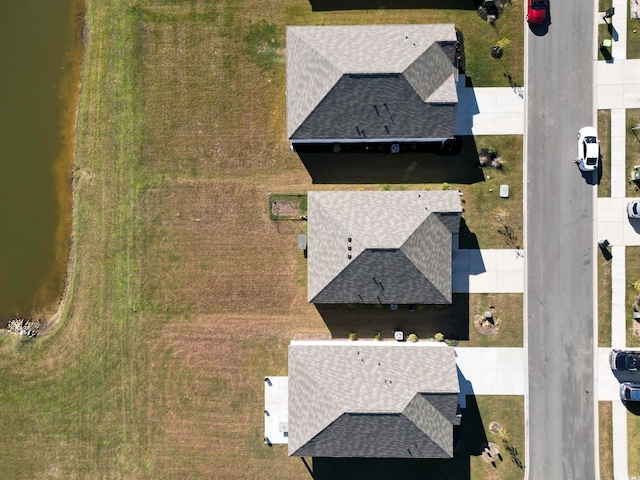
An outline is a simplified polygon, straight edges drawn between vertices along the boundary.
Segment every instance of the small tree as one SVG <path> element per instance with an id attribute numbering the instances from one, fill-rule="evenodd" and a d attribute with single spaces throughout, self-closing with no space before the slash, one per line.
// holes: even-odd
<path id="1" fill-rule="evenodd" d="M 501 58 L 503 54 L 504 50 L 504 48 L 510 44 L 510 40 L 506 37 L 502 38 L 496 42 L 496 44 L 492 47 L 491 52 L 492 57 L 497 58 Z"/>

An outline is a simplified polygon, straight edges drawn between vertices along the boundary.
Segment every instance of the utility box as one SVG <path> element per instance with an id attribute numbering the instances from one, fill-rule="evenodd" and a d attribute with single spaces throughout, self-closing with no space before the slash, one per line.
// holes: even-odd
<path id="1" fill-rule="evenodd" d="M 503 198 L 508 198 L 509 196 L 509 186 L 505 184 L 501 185 L 500 186 L 500 197 Z"/>
<path id="2" fill-rule="evenodd" d="M 306 234 L 299 234 L 298 237 L 298 249 L 302 250 L 306 250 L 307 246 L 307 239 Z"/>
<path id="3" fill-rule="evenodd" d="M 633 182 L 640 181 L 640 165 L 635 165 L 631 171 L 631 181 Z"/>

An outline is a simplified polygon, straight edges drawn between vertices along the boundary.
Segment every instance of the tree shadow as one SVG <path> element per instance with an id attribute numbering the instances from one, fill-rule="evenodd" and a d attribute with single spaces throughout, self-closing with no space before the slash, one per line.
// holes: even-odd
<path id="1" fill-rule="evenodd" d="M 613 58 L 609 48 L 602 45 L 600 45 L 599 49 L 604 59 L 607 63 L 611 63 L 613 62 Z"/>
<path id="2" fill-rule="evenodd" d="M 392 144 L 340 144 L 338 149 L 334 144 L 294 144 L 294 148 L 310 175 L 314 184 L 369 184 L 392 183 L 440 183 L 445 182 L 465 184 L 471 184 L 484 181 L 484 175 L 479 163 L 476 144 L 473 136 L 462 136 L 443 143 L 407 143 L 395 144 L 400 152 L 392 153 Z"/>
<path id="3" fill-rule="evenodd" d="M 405 480 L 431 478 L 437 478 L 462 480 L 471 479 L 470 464 L 470 456 L 480 456 L 487 444 L 487 439 L 475 396 L 467 396 L 466 408 L 462 409 L 461 425 L 454 428 L 454 457 L 450 459 L 392 459 L 370 458 L 329 458 L 313 457 L 313 478 L 317 480 L 363 479 L 374 480 L 385 480 L 392 479 Z"/>
<path id="4" fill-rule="evenodd" d="M 453 340 L 469 340 L 469 294 L 465 293 L 453 294 L 453 301 L 451 305 L 400 305 L 394 310 L 388 305 L 350 304 L 314 304 L 323 319 L 333 338 L 348 338 L 351 332 L 355 332 L 358 338 L 371 339 L 379 332 L 382 340 L 394 339 L 394 332 L 399 329 L 407 335 L 413 333 L 422 339 L 431 338 L 437 333 L 443 333 L 445 338 Z"/>
<path id="5" fill-rule="evenodd" d="M 616 42 L 619 40 L 619 36 L 617 30 L 611 22 L 608 22 L 607 25 L 607 29 L 609 33 L 612 37 L 612 40 Z"/>
<path id="6" fill-rule="evenodd" d="M 443 9 L 472 10 L 476 9 L 474 0 L 450 0 L 445 3 L 435 0 L 309 0 L 313 11 L 352 10 L 393 9 Z"/>

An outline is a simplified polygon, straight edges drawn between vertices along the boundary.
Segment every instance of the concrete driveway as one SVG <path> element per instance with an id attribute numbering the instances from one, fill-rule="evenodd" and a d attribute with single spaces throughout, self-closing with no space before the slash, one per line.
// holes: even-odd
<path id="1" fill-rule="evenodd" d="M 465 87 L 465 78 L 462 74 L 458 83 L 458 111 L 456 120 L 455 135 L 462 135 L 524 134 L 524 91 L 522 87 L 469 88 Z"/>
<path id="2" fill-rule="evenodd" d="M 522 293 L 524 289 L 524 255 L 522 250 L 500 249 L 470 250 L 463 249 L 461 250 L 453 250 L 452 255 L 453 270 L 452 275 L 452 288 L 454 293 Z"/>

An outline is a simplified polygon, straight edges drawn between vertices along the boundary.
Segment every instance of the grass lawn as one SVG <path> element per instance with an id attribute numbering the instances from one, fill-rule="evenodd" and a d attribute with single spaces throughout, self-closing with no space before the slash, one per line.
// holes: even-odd
<path id="1" fill-rule="evenodd" d="M 600 479 L 613 479 L 613 445 L 612 416 L 612 403 L 608 401 L 598 401 L 599 431 L 599 457 Z"/>
<path id="2" fill-rule="evenodd" d="M 608 260 L 598 251 L 597 269 L 598 281 L 598 347 L 611 347 L 611 325 L 612 303 L 612 287 L 611 264 L 611 260 Z"/>
<path id="3" fill-rule="evenodd" d="M 611 110 L 599 110 L 598 113 L 598 125 L 597 123 L 598 136 L 600 140 L 601 166 L 602 175 L 598 187 L 598 197 L 611 197 Z"/>
<path id="4" fill-rule="evenodd" d="M 598 23 L 598 60 L 609 60 L 611 57 L 611 48 L 601 47 L 603 40 L 607 38 L 610 39 L 612 38 L 609 25 L 602 23 Z"/>
<path id="5" fill-rule="evenodd" d="M 627 59 L 640 59 L 640 20 L 633 18 L 630 12 L 630 8 L 631 2 L 628 3 L 627 30 Z"/>
<path id="6" fill-rule="evenodd" d="M 630 475 L 637 475 L 640 471 L 640 456 L 638 453 L 637 443 L 635 440 L 640 436 L 640 409 L 634 407 L 627 410 L 627 435 L 628 441 L 627 445 L 628 453 L 628 471 Z"/>
<path id="7" fill-rule="evenodd" d="M 469 341 L 460 341 L 459 346 L 523 347 L 523 294 L 469 294 Z M 474 315 L 484 315 L 485 311 L 492 311 L 494 318 L 500 319 L 499 333 L 494 336 L 480 334 L 474 323 Z M 494 309 L 490 310 L 488 306 L 494 306 Z"/>
<path id="8" fill-rule="evenodd" d="M 599 0 L 599 3 L 598 12 L 604 12 L 610 8 L 611 8 L 612 4 L 612 0 Z"/>
<path id="9" fill-rule="evenodd" d="M 626 345 L 629 347 L 635 347 L 640 346 L 640 337 L 633 335 L 633 323 L 636 321 L 632 319 L 633 305 L 636 298 L 639 294 L 634 288 L 633 283 L 640 279 L 640 247 L 626 247 L 625 259 L 626 271 L 626 289 L 625 312 L 627 329 L 626 332 Z"/>
<path id="10" fill-rule="evenodd" d="M 484 461 L 481 456 L 472 456 L 471 461 L 471 478 L 476 479 L 496 478 L 517 480 L 524 478 L 524 471 L 518 466 L 518 462 L 526 466 L 524 455 L 524 399 L 520 396 L 498 396 L 494 397 L 478 396 L 477 401 L 479 410 L 487 440 L 498 445 L 500 449 L 502 460 L 496 462 L 496 467 Z M 500 436 L 490 431 L 490 424 L 494 421 L 498 422 L 506 429 L 509 439 L 508 443 L 513 447 L 509 453 L 504 442 Z"/>
<path id="11" fill-rule="evenodd" d="M 635 132 L 631 129 L 640 126 L 640 109 L 626 109 L 626 173 L 628 176 L 632 168 L 636 165 L 640 165 L 640 129 Z M 626 196 L 639 196 L 640 194 L 629 181 L 627 183 Z"/>
<path id="12" fill-rule="evenodd" d="M 475 138 L 478 150 L 491 147 L 497 150 L 503 161 L 502 168 L 483 168 L 484 181 L 470 184 L 452 184 L 452 188 L 458 188 L 463 192 L 464 210 L 463 216 L 467 228 L 476 237 L 471 239 L 461 233 L 460 248 L 522 248 L 523 203 L 522 136 L 505 135 L 503 136 L 480 136 Z M 499 189 L 502 184 L 509 184 L 509 198 L 500 198 Z"/>
<path id="13" fill-rule="evenodd" d="M 308 478 L 309 474 L 300 459 L 289 459 L 284 448 L 263 445 L 263 374 L 286 375 L 288 342 L 296 333 L 327 334 L 329 330 L 317 310 L 306 302 L 306 263 L 295 242 L 302 222 L 271 221 L 266 208 L 270 192 L 306 192 L 311 186 L 309 174 L 297 154 L 290 152 L 285 136 L 284 26 L 288 24 L 329 24 L 454 22 L 465 36 L 467 72 L 475 85 L 509 86 L 508 76 L 521 85 L 523 76 L 523 1 L 513 0 L 493 28 L 478 18 L 473 10 L 388 10 L 312 12 L 307 0 L 247 1 L 88 0 L 86 43 L 76 141 L 75 192 L 72 258 L 67 302 L 61 320 L 48 335 L 33 341 L 0 336 L 0 412 L 2 416 L 0 476 L 14 478 L 274 478 Z M 506 245 L 497 225 L 473 224 L 500 183 L 510 183 L 512 196 L 503 202 L 511 215 L 507 220 L 519 240 L 522 234 L 521 137 L 507 137 L 519 155 L 505 155 L 510 147 L 499 145 L 506 167 L 478 185 L 464 185 L 466 221 L 482 247 Z M 522 398 L 482 397 L 477 402 L 483 423 L 496 419 L 506 426 L 520 455 L 524 452 Z M 512 40 L 501 63 L 489 56 L 490 46 L 504 36 Z M 467 475 L 477 479 L 494 469 L 467 456 Z M 522 478 L 522 473 L 505 453 L 501 478 Z M 317 189 L 354 188 L 346 185 L 324 185 Z"/>

